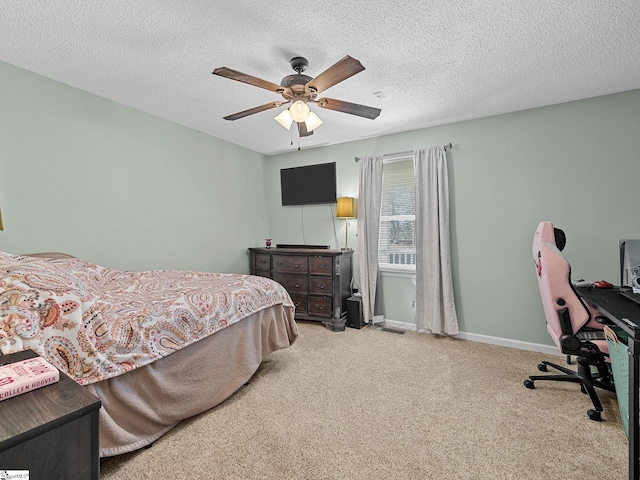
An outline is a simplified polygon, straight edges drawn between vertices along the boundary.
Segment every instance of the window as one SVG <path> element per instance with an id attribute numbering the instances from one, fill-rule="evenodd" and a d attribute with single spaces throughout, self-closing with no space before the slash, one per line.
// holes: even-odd
<path id="1" fill-rule="evenodd" d="M 415 225 L 415 178 L 413 157 L 409 156 L 385 160 L 383 167 L 383 180 L 380 225 L 379 254 L 379 266 L 381 271 L 390 271 L 414 273 L 416 260 Z"/>

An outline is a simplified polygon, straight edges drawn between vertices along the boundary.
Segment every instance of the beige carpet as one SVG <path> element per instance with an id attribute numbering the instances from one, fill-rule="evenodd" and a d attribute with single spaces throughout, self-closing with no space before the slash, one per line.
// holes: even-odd
<path id="1" fill-rule="evenodd" d="M 408 333 L 400 335 L 367 328 L 334 333 L 315 323 L 299 323 L 301 336 L 292 347 L 272 354 L 249 383 L 220 406 L 184 422 L 156 442 L 150 449 L 101 460 L 102 480 L 171 479 L 493 479 L 579 479 L 592 478 L 623 479 L 628 476 L 628 444 L 620 420 L 615 394 L 604 392 L 600 395 L 605 410 L 601 424 L 587 419 L 590 400 L 575 384 L 539 382 L 535 391 L 524 388 L 523 381 L 543 358 L 563 362 L 563 358 L 467 341 Z"/>

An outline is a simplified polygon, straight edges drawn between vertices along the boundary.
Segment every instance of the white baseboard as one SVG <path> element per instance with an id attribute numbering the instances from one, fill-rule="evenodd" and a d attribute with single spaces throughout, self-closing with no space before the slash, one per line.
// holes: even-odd
<path id="1" fill-rule="evenodd" d="M 561 355 L 556 346 L 552 345 L 540 344 L 529 342 L 485 335 L 463 332 L 455 337 L 467 340 L 509 347 L 524 350 L 544 353 L 550 355 Z"/>
<path id="2" fill-rule="evenodd" d="M 524 350 L 544 353 L 550 355 L 561 355 L 555 345 L 548 345 L 516 340 L 500 337 L 464 332 L 460 332 L 455 338 L 483 343 L 509 347 Z M 393 320 L 385 319 L 384 324 L 391 327 L 416 331 L 416 326 L 414 323 L 400 322 Z"/>

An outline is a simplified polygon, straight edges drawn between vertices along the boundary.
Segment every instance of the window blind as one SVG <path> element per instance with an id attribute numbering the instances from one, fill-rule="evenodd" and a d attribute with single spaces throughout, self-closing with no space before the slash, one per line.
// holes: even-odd
<path id="1" fill-rule="evenodd" d="M 379 256 L 379 263 L 381 267 L 390 266 L 408 269 L 415 269 L 415 257 L 416 253 L 415 236 L 415 180 L 414 165 L 412 156 L 390 162 L 385 162 L 383 166 L 383 180 L 380 225 Z"/>

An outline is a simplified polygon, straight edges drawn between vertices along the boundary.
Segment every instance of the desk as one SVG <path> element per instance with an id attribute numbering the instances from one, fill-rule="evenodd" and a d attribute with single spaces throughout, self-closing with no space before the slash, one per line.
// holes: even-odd
<path id="1" fill-rule="evenodd" d="M 619 289 L 576 288 L 581 297 L 604 314 L 608 318 L 630 335 L 628 347 L 629 357 L 629 478 L 635 480 L 640 479 L 640 353 L 640 306 L 620 296 Z"/>

